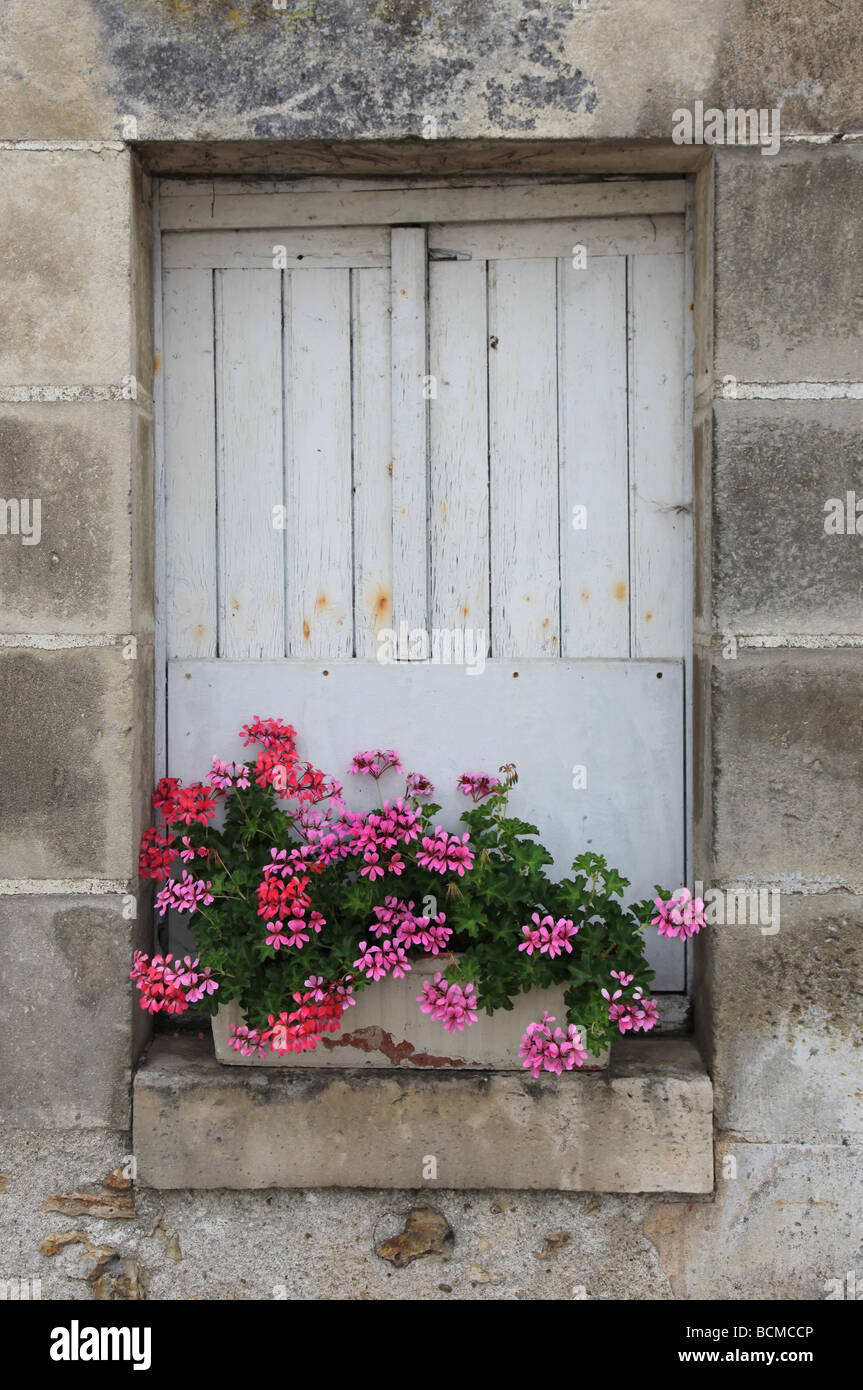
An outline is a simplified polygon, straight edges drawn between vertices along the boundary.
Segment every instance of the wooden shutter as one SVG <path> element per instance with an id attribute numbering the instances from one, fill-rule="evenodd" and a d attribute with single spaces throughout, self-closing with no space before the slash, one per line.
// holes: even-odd
<path id="1" fill-rule="evenodd" d="M 683 218 L 666 184 L 654 214 L 620 187 L 602 198 L 572 188 L 460 189 L 219 195 L 208 218 L 175 189 L 163 238 L 164 479 L 162 624 L 167 662 L 167 768 L 173 776 L 198 776 L 213 756 L 240 753 L 235 731 L 253 713 L 283 714 L 301 729 L 304 750 L 338 776 L 359 746 L 399 746 L 412 765 L 443 783 L 465 767 L 521 760 L 520 810 L 544 824 L 553 851 L 601 850 L 645 893 L 659 880 L 675 888 L 684 877 L 684 665 L 689 634 L 688 469 L 684 435 L 685 321 Z M 485 633 L 486 671 L 473 677 L 457 666 L 379 665 L 379 633 L 400 626 Z M 681 953 L 658 941 L 650 947 L 660 989 L 683 985 Z M 579 766 L 587 766 L 587 790 L 572 785 Z M 591 215 L 565 216 L 579 196 Z M 459 811 L 455 797 L 443 796 L 449 818 Z"/>

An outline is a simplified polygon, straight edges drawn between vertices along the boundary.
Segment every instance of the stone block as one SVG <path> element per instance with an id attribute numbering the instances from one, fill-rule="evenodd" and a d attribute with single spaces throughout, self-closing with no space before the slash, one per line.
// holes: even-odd
<path id="1" fill-rule="evenodd" d="M 69 9 L 63 0 L 41 0 L 37 6 L 30 0 L 6 0 L 0 22 L 2 37 L 0 64 L 4 91 L 4 116 L 1 137 L 7 139 L 115 139 L 119 134 L 100 24 L 89 1 L 80 7 L 74 24 L 69 23 Z"/>
<path id="2" fill-rule="evenodd" d="M 863 1216 L 863 1192 L 859 1179 L 863 1149 L 830 1144 L 816 1146 L 722 1142 L 716 1145 L 716 1198 L 709 1204 L 655 1203 L 642 1222 L 643 1235 L 655 1246 L 659 1261 L 658 1282 L 670 1281 L 673 1297 L 679 1300 L 836 1300 L 850 1270 L 860 1284 L 859 1230 Z M 769 1323 L 782 1325 L 778 1316 Z"/>
<path id="3" fill-rule="evenodd" d="M 787 890 L 809 880 L 824 887 L 860 884 L 860 827 L 863 817 L 861 688 L 863 684 L 863 651 L 754 651 L 740 650 L 736 660 L 725 660 L 716 653 L 713 670 L 712 727 L 714 767 L 712 880 L 716 883 L 740 877 L 760 884 L 781 883 Z"/>
<path id="4" fill-rule="evenodd" d="M 94 877 L 126 881 L 137 875 L 137 828 L 144 792 L 134 760 L 136 728 L 147 684 L 152 680 L 151 651 L 139 644 L 137 658 L 124 659 L 122 645 L 56 650 L 0 649 L 0 707 L 3 711 L 4 767 L 0 788 L 0 822 L 4 828 L 0 848 L 0 877 L 61 879 Z"/>
<path id="5" fill-rule="evenodd" d="M 212 1041 L 160 1038 L 136 1075 L 134 1141 L 140 1182 L 156 1188 L 361 1187 L 490 1188 L 625 1192 L 671 1191 L 702 1194 L 713 1188 L 711 1084 L 692 1045 L 680 1040 L 628 1040 L 616 1049 L 609 1071 L 532 1079 L 519 1072 L 289 1071 L 222 1067 L 214 1060 Z M 423 1182 L 425 1157 L 436 1158 L 436 1180 Z"/>
<path id="6" fill-rule="evenodd" d="M 713 599 L 715 627 L 731 633 L 786 634 L 859 634 L 863 629 L 861 601 L 861 537 L 824 531 L 832 513 L 824 510 L 829 499 L 841 499 L 844 509 L 848 490 L 863 502 L 863 464 L 859 447 L 863 422 L 863 402 L 840 401 L 799 403 L 722 401 L 715 405 L 713 485 Z"/>
<path id="7" fill-rule="evenodd" d="M 68 895 L 0 896 L 0 930 L 4 946 L 0 956 L 0 991 L 3 1001 L 3 1026 L 0 1030 L 0 1109 L 4 1122 L 17 1126 L 52 1125 L 62 1128 L 106 1127 L 120 1129 L 129 1127 L 133 1024 L 137 1001 L 128 973 L 145 919 L 124 917 L 131 909 L 121 896 Z"/>
<path id="8" fill-rule="evenodd" d="M 7 512 L 6 534 L 0 536 L 0 630 L 9 633 L 46 634 L 124 634 L 140 631 L 149 611 L 149 628 L 152 632 L 152 505 L 151 422 L 132 402 L 0 404 L 0 455 Z M 38 499 L 40 522 L 37 545 L 24 535 L 23 516 L 30 516 Z M 20 517 L 16 528 L 7 505 L 13 498 Z M 130 515 L 133 495 L 137 506 L 134 523 Z M 133 526 L 138 554 L 133 557 Z"/>
<path id="9" fill-rule="evenodd" d="M 710 964 L 714 1033 L 712 1071 L 718 1128 L 750 1142 L 863 1142 L 863 1011 L 859 983 L 863 975 L 863 898 L 832 892 L 816 895 L 780 894 L 778 919 L 768 927 L 747 921 L 710 927 L 706 933 Z"/>
<path id="10" fill-rule="evenodd" d="M 807 0 L 760 0 L 755 4 L 742 4 L 735 0 L 726 0 L 721 4 L 700 9 L 705 25 L 709 18 L 714 22 L 720 73 L 720 90 L 725 105 L 764 108 L 780 107 L 783 135 L 794 131 L 830 133 L 859 130 L 863 96 L 863 74 L 858 56 L 860 15 L 856 5 L 814 6 Z"/>
<path id="11" fill-rule="evenodd" d="M 130 155 L 122 151 L 37 151 L 17 149 L 0 152 L 0 237 L 6 249 L 0 274 L 0 319 L 8 326 L 0 341 L 0 385 L 119 384 L 132 371 L 131 236 Z M 63 80 L 57 72 L 52 80 L 56 88 Z"/>
<path id="12" fill-rule="evenodd" d="M 717 376 L 733 375 L 740 381 L 775 382 L 863 380 L 863 301 L 859 281 L 861 242 L 859 209 L 863 196 L 863 149 L 858 145 L 825 148 L 821 146 L 784 149 L 776 156 L 763 156 L 758 149 L 717 149 L 715 261 L 715 359 Z"/>

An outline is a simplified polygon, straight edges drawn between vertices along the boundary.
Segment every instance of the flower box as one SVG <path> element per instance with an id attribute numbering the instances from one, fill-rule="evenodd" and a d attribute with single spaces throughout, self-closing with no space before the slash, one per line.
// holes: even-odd
<path id="1" fill-rule="evenodd" d="M 521 1037 L 529 1023 L 548 1011 L 562 1024 L 565 1019 L 564 986 L 531 990 L 515 998 L 513 1011 L 500 1010 L 490 1016 L 481 1011 L 475 1024 L 461 1032 L 450 1033 L 421 1011 L 416 999 L 424 981 L 446 967 L 446 958 L 416 958 L 409 973 L 399 979 L 387 977 L 357 995 L 357 1004 L 346 1012 L 340 1032 L 322 1035 L 315 1050 L 281 1056 L 269 1051 L 262 1058 L 257 1055 L 246 1057 L 229 1046 L 230 1027 L 245 1021 L 237 1001 L 220 1007 L 212 1022 L 217 1061 L 226 1065 L 307 1068 L 407 1068 L 444 1069 L 522 1070 L 518 1051 Z M 608 1047 L 565 1076 L 608 1067 Z"/>
<path id="2" fill-rule="evenodd" d="M 398 751 L 358 750 L 347 771 L 377 783 L 378 810 L 353 811 L 342 796 L 342 785 L 298 757 L 293 726 L 257 716 L 239 735 L 264 750 L 242 764 L 215 759 L 206 781 L 184 787 L 177 778 L 162 777 L 152 798 L 166 825 L 146 830 L 140 854 L 141 875 L 165 882 L 156 899 L 157 910 L 194 914 L 196 942 L 204 959 L 136 953 L 131 974 L 148 1012 L 177 1014 L 200 1002 L 213 1018 L 217 1060 L 228 1065 L 467 1069 L 563 1073 L 604 1068 L 613 1033 L 648 1031 L 657 1024 L 658 1004 L 643 993 L 653 974 L 644 956 L 643 935 L 649 917 L 663 935 L 687 937 L 703 925 L 703 904 L 682 888 L 680 898 L 623 905 L 628 881 L 592 850 L 573 857 L 570 877 L 548 877 L 555 860 L 538 840 L 539 828 L 509 813 L 509 799 L 519 779 L 513 763 L 500 766 L 501 778 L 482 772 L 461 773 L 456 786 L 474 804 L 460 814 L 464 831 L 448 832 L 438 821 L 433 785 L 424 774 L 409 772 L 400 796 L 384 799 L 380 778 L 404 771 Z"/>

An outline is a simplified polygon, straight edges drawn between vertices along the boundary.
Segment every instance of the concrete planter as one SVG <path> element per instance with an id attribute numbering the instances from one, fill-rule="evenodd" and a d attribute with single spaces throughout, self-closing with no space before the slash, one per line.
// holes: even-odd
<path id="1" fill-rule="evenodd" d="M 451 1034 L 421 1011 L 416 999 L 424 982 L 442 968 L 440 959 L 425 957 L 414 962 L 411 971 L 401 979 L 383 979 L 365 990 L 344 1018 L 342 1032 L 323 1036 L 314 1051 L 296 1054 L 243 1057 L 228 1046 L 230 1026 L 244 1021 L 241 1011 L 235 1000 L 220 1009 L 212 1021 L 217 1061 L 227 1065 L 305 1068 L 407 1067 L 433 1069 L 522 1070 L 518 1050 L 522 1034 L 531 1021 L 540 1019 L 545 1008 L 563 1025 L 565 1021 L 564 986 L 532 991 L 515 999 L 513 1011 L 498 1011 L 492 1018 L 481 1012 L 476 1023 L 462 1033 Z M 582 1071 L 603 1069 L 608 1066 L 609 1049 L 590 1057 L 584 1067 L 562 1074 L 562 1082 Z"/>

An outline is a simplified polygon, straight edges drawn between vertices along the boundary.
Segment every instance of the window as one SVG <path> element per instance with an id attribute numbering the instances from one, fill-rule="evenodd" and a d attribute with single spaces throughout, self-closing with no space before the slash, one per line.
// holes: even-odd
<path id="1" fill-rule="evenodd" d="M 240 752 L 236 731 L 253 714 L 279 714 L 294 724 L 319 765 L 341 777 L 356 747 L 393 746 L 436 783 L 448 821 L 456 821 L 455 776 L 466 768 L 519 765 L 518 812 L 536 821 L 561 866 L 585 847 L 605 853 L 643 895 L 658 881 L 674 888 L 686 879 L 686 740 L 691 594 L 689 450 L 686 443 L 687 275 L 684 180 L 496 184 L 470 187 L 342 184 L 162 186 L 161 304 L 164 363 L 159 604 L 160 762 L 170 775 L 197 777 L 213 755 Z M 655 940 L 649 950 L 661 991 L 685 987 L 680 948 Z"/>

